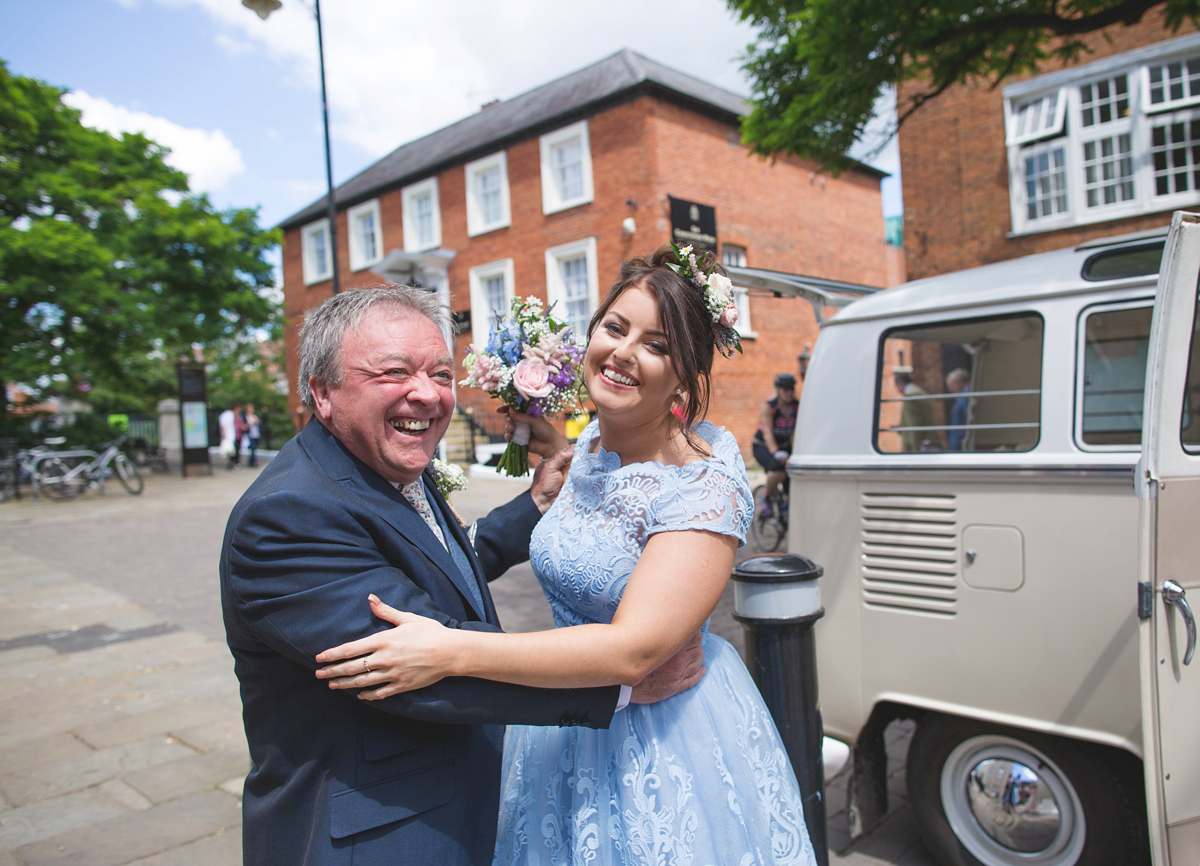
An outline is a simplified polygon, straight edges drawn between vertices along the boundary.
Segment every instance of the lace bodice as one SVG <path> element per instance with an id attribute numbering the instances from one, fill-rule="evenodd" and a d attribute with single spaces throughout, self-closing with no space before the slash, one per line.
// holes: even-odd
<path id="1" fill-rule="evenodd" d="M 662 531 L 705 530 L 734 537 L 743 545 L 752 517 L 753 504 L 745 469 L 736 441 L 729 432 L 703 421 L 694 431 L 709 444 L 713 456 L 675 467 L 653 462 L 622 464 L 618 455 L 597 445 L 598 423 L 594 420 L 579 437 L 568 477 L 556 501 L 536 527 L 531 542 L 531 562 L 552 608 L 558 627 L 593 622 L 610 622 L 641 552 L 652 535 Z"/>

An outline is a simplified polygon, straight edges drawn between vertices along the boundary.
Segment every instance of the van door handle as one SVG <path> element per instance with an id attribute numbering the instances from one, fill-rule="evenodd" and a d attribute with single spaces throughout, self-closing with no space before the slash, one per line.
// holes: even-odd
<path id="1" fill-rule="evenodd" d="M 1186 598 L 1186 592 L 1178 583 L 1172 580 L 1168 580 L 1163 583 L 1162 593 L 1164 602 L 1169 605 L 1174 605 L 1179 608 L 1184 620 L 1187 637 L 1187 644 L 1183 661 L 1184 666 L 1190 664 L 1196 649 L 1196 629 L 1195 620 Z"/>

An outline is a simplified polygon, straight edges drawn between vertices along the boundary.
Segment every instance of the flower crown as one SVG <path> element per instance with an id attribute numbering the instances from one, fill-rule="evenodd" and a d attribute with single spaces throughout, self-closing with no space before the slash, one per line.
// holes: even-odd
<path id="1" fill-rule="evenodd" d="M 725 276 L 715 271 L 715 265 L 706 271 L 700 267 L 690 245 L 679 247 L 672 241 L 671 247 L 679 264 L 667 263 L 668 267 L 702 292 L 706 306 L 713 323 L 714 342 L 718 351 L 725 357 L 731 357 L 734 351 L 742 352 L 739 335 L 734 326 L 739 318 L 734 301 L 732 282 Z"/>

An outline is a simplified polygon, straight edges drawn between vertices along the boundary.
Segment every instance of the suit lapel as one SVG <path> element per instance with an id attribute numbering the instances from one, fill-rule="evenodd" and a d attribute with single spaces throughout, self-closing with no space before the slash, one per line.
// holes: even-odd
<path id="1" fill-rule="evenodd" d="M 443 573 L 464 600 L 465 606 L 481 620 L 491 622 L 495 620 L 495 611 L 477 610 L 464 576 L 449 553 L 437 539 L 424 520 L 396 488 L 352 455 L 316 418 L 312 418 L 301 433 L 302 443 L 311 460 L 333 480 L 351 492 L 416 548 L 433 566 Z M 457 521 L 451 516 L 446 521 L 465 551 L 474 571 L 478 574 L 479 566 Z M 436 506 L 445 510 L 445 502 L 434 492 L 429 501 L 439 500 Z M 486 589 L 483 594 L 485 605 L 491 605 Z"/>
<path id="2" fill-rule="evenodd" d="M 485 609 L 477 612 L 481 619 L 489 623 L 498 624 L 498 619 L 486 580 L 477 557 L 473 556 L 473 546 L 465 529 L 459 521 L 458 517 L 438 490 L 431 473 L 427 471 L 426 476 L 429 480 L 427 486 L 427 497 L 432 506 L 438 510 L 442 518 L 443 525 L 448 528 L 452 537 L 447 543 L 457 543 L 464 552 L 472 570 L 473 577 L 479 590 L 478 595 L 482 598 Z"/>

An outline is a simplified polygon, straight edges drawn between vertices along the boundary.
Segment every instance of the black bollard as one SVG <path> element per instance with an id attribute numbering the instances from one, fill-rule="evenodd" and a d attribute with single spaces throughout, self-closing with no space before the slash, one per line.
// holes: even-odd
<path id="1" fill-rule="evenodd" d="M 819 709 L 814 624 L 823 614 L 817 580 L 823 573 L 823 568 L 796 554 L 764 554 L 747 559 L 734 569 L 734 617 L 744 626 L 746 663 L 772 715 L 797 776 L 803 800 L 804 816 L 819 866 L 828 866 L 828 853 L 822 748 L 823 726 Z"/>

